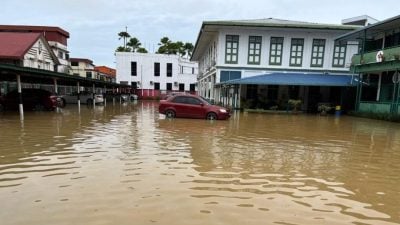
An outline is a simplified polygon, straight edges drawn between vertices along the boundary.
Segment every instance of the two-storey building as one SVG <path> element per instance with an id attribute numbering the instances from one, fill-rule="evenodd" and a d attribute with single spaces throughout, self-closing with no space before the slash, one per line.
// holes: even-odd
<path id="1" fill-rule="evenodd" d="M 0 32 L 0 63 L 11 64 L 22 67 L 27 67 L 51 71 L 54 71 L 57 66 L 59 62 L 48 43 L 45 39 L 42 34 L 38 33 L 28 33 L 6 32 Z"/>
<path id="2" fill-rule="evenodd" d="M 191 60 L 199 61 L 198 90 L 201 96 L 212 99 L 217 102 L 234 107 L 267 108 L 286 108 L 289 99 L 299 99 L 303 102 L 302 109 L 311 111 L 316 110 L 318 103 L 325 102 L 345 105 L 350 95 L 354 94 L 353 81 L 349 71 L 350 60 L 352 55 L 357 52 L 358 47 L 357 42 L 347 42 L 335 43 L 335 37 L 354 30 L 360 26 L 324 24 L 294 21 L 269 18 L 267 19 L 227 21 L 206 21 L 202 24 Z M 353 106 L 349 102 L 348 107 Z"/>
<path id="3" fill-rule="evenodd" d="M 57 58 L 59 63 L 58 64 L 54 71 L 61 73 L 68 73 L 69 69 L 69 52 L 67 46 L 67 41 L 69 37 L 69 33 L 66 31 L 58 27 L 46 26 L 37 26 L 15 25 L 0 25 L 0 32 L 6 32 L 29 33 L 38 33 L 42 34 L 45 39 L 48 43 L 52 50 L 54 54 Z"/>
<path id="4" fill-rule="evenodd" d="M 189 60 L 176 55 L 146 53 L 116 52 L 117 83 L 130 85 L 135 91 L 139 98 L 158 97 L 163 94 L 175 91 L 196 93 L 196 87 L 198 68 L 197 62 L 190 62 Z"/>
<path id="5" fill-rule="evenodd" d="M 337 38 L 337 42 L 360 41 L 360 48 L 358 53 L 353 56 L 351 64 L 351 71 L 358 74 L 356 105 L 356 110 L 363 113 L 384 114 L 400 114 L 400 22 L 400 16 L 396 16 L 370 25 L 365 27 L 343 35 Z"/>
<path id="6" fill-rule="evenodd" d="M 95 65 L 94 65 L 92 60 L 84 58 L 70 58 L 70 74 L 72 75 L 79 76 L 92 79 L 96 79 Z"/>

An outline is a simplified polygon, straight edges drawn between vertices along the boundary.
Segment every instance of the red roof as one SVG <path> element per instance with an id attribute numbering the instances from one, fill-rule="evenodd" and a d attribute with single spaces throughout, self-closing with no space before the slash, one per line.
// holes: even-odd
<path id="1" fill-rule="evenodd" d="M 26 53 L 36 42 L 40 37 L 42 35 L 39 33 L 20 33 L 4 32 L 0 32 L 0 58 L 11 59 L 23 59 L 23 58 Z"/>
<path id="2" fill-rule="evenodd" d="M 96 66 L 95 69 L 98 72 L 105 74 L 109 76 L 114 77 L 116 76 L 116 70 L 112 68 L 105 66 Z"/>
<path id="3" fill-rule="evenodd" d="M 68 32 L 58 27 L 48 26 L 40 26 L 20 25 L 0 25 L 0 31 L 6 31 L 14 32 L 18 31 L 33 32 L 44 32 L 48 31 L 60 33 L 61 34 L 67 38 L 69 38 L 70 37 Z"/>

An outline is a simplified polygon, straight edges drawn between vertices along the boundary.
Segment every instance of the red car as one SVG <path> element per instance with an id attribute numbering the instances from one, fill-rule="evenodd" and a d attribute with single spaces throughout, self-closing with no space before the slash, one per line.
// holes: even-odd
<path id="1" fill-rule="evenodd" d="M 36 110 L 34 111 L 48 110 L 52 111 L 56 108 L 58 103 L 57 101 L 57 97 L 50 92 L 42 89 L 24 88 L 22 91 L 23 106 L 24 110 Z M 0 96 L 0 110 L 18 110 L 19 106 L 19 95 L 16 89 L 10 92 L 4 96 Z"/>
<path id="2" fill-rule="evenodd" d="M 214 120 L 219 119 L 221 120 L 230 118 L 230 113 L 228 109 L 218 106 L 212 105 L 202 98 L 198 96 L 192 95 L 176 95 L 164 100 L 160 100 L 159 108 L 159 112 L 166 115 L 167 118 L 181 117 L 186 118 L 196 118 Z"/>

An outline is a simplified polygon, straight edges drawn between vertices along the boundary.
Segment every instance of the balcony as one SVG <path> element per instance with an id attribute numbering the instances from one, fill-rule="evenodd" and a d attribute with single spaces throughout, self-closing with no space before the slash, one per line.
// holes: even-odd
<path id="1" fill-rule="evenodd" d="M 351 65 L 354 66 L 365 65 L 363 64 L 377 63 L 377 54 L 379 50 L 375 51 L 373 51 L 362 54 L 357 54 L 353 56 L 351 61 L 352 61 Z M 382 50 L 384 54 L 383 62 L 389 61 L 398 60 L 400 59 L 400 46 L 396 46 L 396 47 L 387 48 Z"/>

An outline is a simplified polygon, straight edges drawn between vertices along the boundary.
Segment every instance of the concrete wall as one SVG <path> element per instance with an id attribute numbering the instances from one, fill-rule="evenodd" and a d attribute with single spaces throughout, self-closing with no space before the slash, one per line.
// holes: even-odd
<path id="1" fill-rule="evenodd" d="M 160 83 L 160 90 L 166 90 L 167 83 L 172 83 L 172 89 L 176 91 L 179 90 L 179 84 L 184 84 L 185 91 L 190 91 L 190 84 L 194 84 L 197 82 L 198 66 L 196 62 L 191 62 L 176 55 L 153 54 L 149 53 L 136 53 L 116 52 L 116 63 L 117 75 L 116 77 L 117 83 L 125 82 L 129 84 L 136 81 L 138 85 L 138 89 L 144 89 L 149 90 L 154 89 L 154 83 Z M 160 63 L 160 76 L 154 76 L 154 63 Z M 131 62 L 136 62 L 136 76 L 131 76 Z M 172 63 L 172 77 L 167 77 L 167 63 Z"/>

